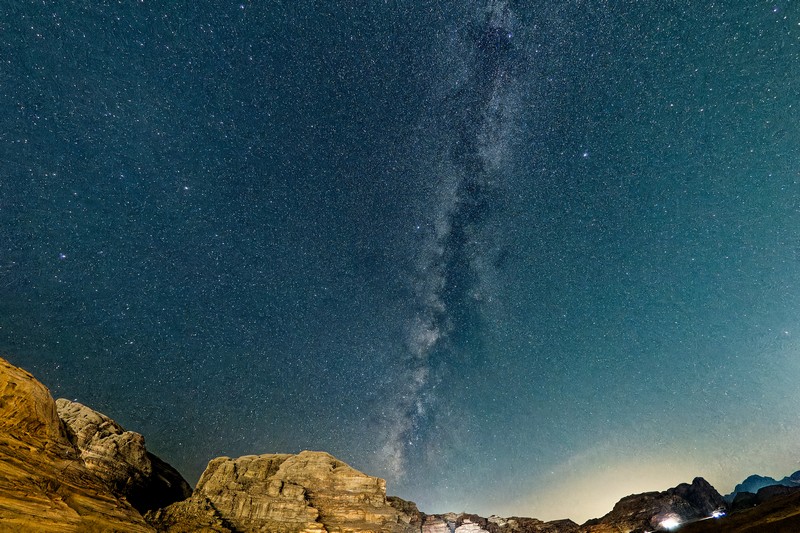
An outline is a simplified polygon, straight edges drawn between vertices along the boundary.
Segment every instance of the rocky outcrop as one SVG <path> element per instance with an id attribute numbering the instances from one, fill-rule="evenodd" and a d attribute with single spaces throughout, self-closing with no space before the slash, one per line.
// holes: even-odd
<path id="1" fill-rule="evenodd" d="M 407 521 L 414 529 L 414 531 L 420 531 L 426 514 L 420 512 L 416 504 L 416 503 L 394 496 L 387 496 L 387 503 L 397 510 L 403 521 Z"/>
<path id="2" fill-rule="evenodd" d="M 147 515 L 148 520 L 160 531 L 178 532 L 202 530 L 211 531 L 267 531 L 277 533 L 356 532 L 407 533 L 420 530 L 411 524 L 413 517 L 404 514 L 387 502 L 384 480 L 365 475 L 326 453 L 306 451 L 296 455 L 274 454 L 241 457 L 237 459 L 223 457 L 212 460 L 201 477 L 193 495 L 188 499 Z"/>
<path id="3" fill-rule="evenodd" d="M 395 497 L 385 497 L 385 481 L 361 473 L 326 453 L 305 451 L 297 455 L 278 454 L 241 457 L 235 460 L 225 457 L 212 460 L 203 474 L 191 498 L 145 516 L 157 530 L 172 533 L 199 531 L 226 533 L 240 532 L 305 533 L 319 532 L 340 533 L 569 533 L 579 532 L 579 526 L 571 521 L 544 522 L 528 518 L 485 518 L 470 514 L 424 515 L 414 503 Z"/>
<path id="4" fill-rule="evenodd" d="M 426 515 L 420 532 L 425 533 L 577 533 L 581 531 L 580 526 L 570 520 L 562 520 L 546 522 L 531 518 L 521 518 L 517 517 L 503 518 L 496 516 L 485 518 L 472 514 L 463 513 L 459 514 L 450 513 L 442 515 Z"/>
<path id="5" fill-rule="evenodd" d="M 717 510 L 728 508 L 720 494 L 703 478 L 695 478 L 691 484 L 681 484 L 676 487 L 663 492 L 652 492 L 628 496 L 619 501 L 611 512 L 599 519 L 587 522 L 583 527 L 585 531 L 593 533 L 616 533 L 620 531 L 635 532 L 663 529 L 672 524 L 680 524 L 709 517 Z"/>
<path id="6" fill-rule="evenodd" d="M 112 419 L 82 404 L 59 398 L 56 402 L 58 415 L 65 424 L 69 438 L 78 449 L 85 464 L 93 473 L 107 484 L 115 495 L 126 498 L 141 514 L 188 498 L 191 494 L 191 487 L 174 468 L 147 451 L 144 437 L 137 433 L 125 430 Z"/>
<path id="7" fill-rule="evenodd" d="M 26 372 L 0 359 L 0 521 L 3 531 L 102 532 L 122 531 L 135 533 L 153 530 L 135 509 L 147 512 L 148 520 L 160 531 L 238 533 L 261 531 L 280 533 L 352 533 L 361 532 L 384 533 L 540 533 L 577 531 L 577 525 L 570 521 L 545 523 L 534 519 L 489 517 L 465 514 L 426 516 L 414 503 L 385 495 L 385 481 L 363 474 L 323 452 L 309 452 L 214 459 L 210 462 L 193 495 L 178 472 L 146 450 L 143 436 L 125 430 L 110 418 L 83 405 L 63 399 L 54 402 L 47 389 Z M 159 507 L 186 497 L 164 508 Z"/>
<path id="8" fill-rule="evenodd" d="M 501 525 L 500 532 L 505 533 L 524 533 L 528 532 L 533 533 L 575 533 L 581 531 L 580 526 L 571 520 L 565 519 L 545 522 L 532 518 L 513 517 L 506 519 L 501 519 L 497 517 L 489 517 L 490 521 L 494 520 Z"/>
<path id="9" fill-rule="evenodd" d="M 105 484 L 86 467 L 58 415 L 55 403 L 48 390 L 29 373 L 0 358 L 0 523 L 4 532 L 46 531 L 51 532 L 106 532 L 121 531 L 134 533 L 152 531 L 139 514 L 130 504 L 111 493 Z"/>

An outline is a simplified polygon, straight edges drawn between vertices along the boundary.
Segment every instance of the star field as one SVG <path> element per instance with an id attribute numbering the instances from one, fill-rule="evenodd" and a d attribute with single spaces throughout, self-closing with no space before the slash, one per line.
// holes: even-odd
<path id="1" fill-rule="evenodd" d="M 751 473 L 781 477 L 796 470 L 800 313 L 800 9 L 790 2 L 730 2 L 725 4 L 483 1 L 453 2 L 171 2 L 143 1 L 25 1 L 0 3 L 0 352 L 60 395 L 86 403 L 147 437 L 148 446 L 194 482 L 213 456 L 325 450 L 357 468 L 388 479 L 388 492 L 415 501 L 424 512 L 460 511 L 582 520 L 602 514 L 624 494 L 665 488 L 701 474 L 724 493 Z"/>

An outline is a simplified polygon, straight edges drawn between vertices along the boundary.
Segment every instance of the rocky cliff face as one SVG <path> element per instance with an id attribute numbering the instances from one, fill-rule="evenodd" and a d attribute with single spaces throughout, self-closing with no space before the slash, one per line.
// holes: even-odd
<path id="1" fill-rule="evenodd" d="M 0 359 L 0 523 L 4 532 L 106 532 L 121 531 L 135 533 L 153 531 L 132 506 L 110 492 L 105 484 L 86 467 L 58 415 L 55 403 L 48 390 L 30 374 Z"/>
<path id="2" fill-rule="evenodd" d="M 223 457 L 212 460 L 203 474 L 192 497 L 147 516 L 150 521 L 159 531 L 180 532 L 201 530 L 212 531 L 268 531 L 276 533 L 345 532 L 368 532 L 403 533 L 417 531 L 410 523 L 412 519 L 387 503 L 384 480 L 365 475 L 326 453 L 305 451 L 297 455 L 274 454 L 242 457 L 235 459 Z"/>
<path id="3" fill-rule="evenodd" d="M 76 446 L 86 467 L 107 484 L 114 494 L 125 498 L 141 513 L 166 506 L 174 502 L 183 500 L 191 495 L 191 487 L 175 469 L 146 450 L 144 437 L 138 433 L 126 431 L 112 419 L 79 403 L 59 398 L 56 402 L 58 416 L 65 424 L 70 441 Z"/>
<path id="4" fill-rule="evenodd" d="M 728 508 L 722 497 L 708 482 L 701 478 L 695 478 L 691 484 L 681 484 L 676 487 L 663 492 L 652 492 L 628 496 L 619 501 L 611 512 L 599 519 L 587 522 L 584 526 L 584 530 L 591 533 L 617 533 L 622 531 L 631 533 L 666 529 L 668 525 L 688 522 L 709 517 L 715 510 Z"/>

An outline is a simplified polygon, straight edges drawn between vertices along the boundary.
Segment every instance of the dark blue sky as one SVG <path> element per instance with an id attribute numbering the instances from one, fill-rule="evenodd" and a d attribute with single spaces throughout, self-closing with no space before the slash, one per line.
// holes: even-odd
<path id="1" fill-rule="evenodd" d="M 583 519 L 604 513 L 620 496 L 705 476 L 724 493 L 751 472 L 782 476 L 796 470 L 800 313 L 800 9 L 790 2 L 533 2 L 162 2 L 144 1 L 3 2 L 0 12 L 0 352 L 38 376 L 55 394 L 86 403 L 146 436 L 150 447 L 194 482 L 212 456 L 322 449 L 388 482 L 389 492 L 416 501 L 425 512 L 458 511 Z"/>

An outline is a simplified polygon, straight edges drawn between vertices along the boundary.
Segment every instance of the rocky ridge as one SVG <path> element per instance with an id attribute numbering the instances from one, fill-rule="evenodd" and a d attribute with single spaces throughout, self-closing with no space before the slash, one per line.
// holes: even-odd
<path id="1" fill-rule="evenodd" d="M 732 492 L 723 497 L 728 503 L 732 503 L 739 494 L 746 493 L 754 494 L 758 493 L 760 489 L 772 486 L 783 486 L 787 487 L 800 488 L 800 471 L 797 471 L 781 480 L 777 480 L 771 477 L 756 475 L 752 475 L 748 477 L 739 484 L 737 484 Z"/>
<path id="2" fill-rule="evenodd" d="M 412 502 L 386 495 L 385 481 L 359 472 L 324 452 L 255 455 L 236 458 L 221 457 L 210 461 L 193 494 L 178 472 L 146 450 L 143 436 L 125 430 L 110 418 L 74 401 L 52 399 L 48 390 L 31 375 L 0 358 L 0 527 L 3 531 L 102 532 L 108 531 L 185 533 L 198 531 L 228 533 L 264 532 L 281 533 L 571 533 L 639 532 L 666 530 L 669 525 L 679 523 L 688 531 L 795 531 L 800 525 L 800 493 L 795 486 L 768 486 L 755 493 L 741 512 L 719 520 L 706 520 L 715 511 L 727 508 L 722 496 L 701 477 L 663 492 L 652 492 L 624 497 L 609 514 L 581 525 L 568 520 L 545 522 L 531 518 L 482 517 L 468 513 L 426 515 Z M 750 497 L 743 491 L 736 498 Z M 798 475 L 783 479 L 794 482 Z"/>
<path id="3" fill-rule="evenodd" d="M 668 529 L 671 524 L 680 524 L 708 518 L 716 511 L 727 511 L 727 505 L 720 494 L 703 478 L 695 478 L 691 484 L 682 484 L 663 492 L 651 492 L 633 495 L 621 499 L 608 514 L 599 519 L 589 521 L 584 525 L 585 531 L 593 533 L 616 533 L 620 531 L 639 532 Z"/>

